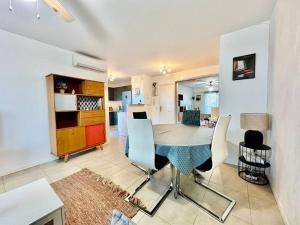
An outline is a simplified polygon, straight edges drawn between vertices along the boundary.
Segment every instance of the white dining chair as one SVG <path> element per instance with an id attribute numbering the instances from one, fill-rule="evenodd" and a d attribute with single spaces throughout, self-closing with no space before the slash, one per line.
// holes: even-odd
<path id="1" fill-rule="evenodd" d="M 212 155 L 211 159 L 207 160 L 203 165 L 199 166 L 196 170 L 203 172 L 206 172 L 214 169 L 224 162 L 228 155 L 228 151 L 226 137 L 228 128 L 231 118 L 230 114 L 229 116 L 220 116 L 217 121 L 213 135 L 211 147 L 211 151 Z M 213 212 L 202 204 L 195 201 L 186 195 L 185 196 L 203 209 L 215 218 L 221 222 L 225 221 L 236 202 L 231 198 L 223 194 L 216 190 L 201 182 L 203 179 L 202 177 L 199 172 L 194 173 L 195 181 L 196 183 L 226 199 L 230 202 L 227 208 L 226 208 L 221 216 Z M 201 177 L 202 179 L 198 179 Z"/>
<path id="2" fill-rule="evenodd" d="M 155 145 L 154 141 L 153 130 L 151 120 L 147 119 L 134 119 L 128 118 L 128 128 L 129 148 L 128 157 L 131 162 L 144 168 L 148 170 L 147 178 L 140 186 L 136 188 L 135 192 L 130 196 L 129 196 L 128 200 L 137 207 L 152 217 L 159 207 L 171 191 L 172 189 L 170 188 L 165 192 L 161 199 L 155 207 L 150 211 L 136 203 L 134 195 L 135 196 L 140 189 L 151 180 L 151 170 L 160 170 L 167 165 L 169 161 L 166 157 L 160 156 L 155 154 Z"/>

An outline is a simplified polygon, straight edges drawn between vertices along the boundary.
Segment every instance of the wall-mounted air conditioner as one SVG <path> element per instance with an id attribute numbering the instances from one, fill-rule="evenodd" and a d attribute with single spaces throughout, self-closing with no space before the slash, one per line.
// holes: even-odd
<path id="1" fill-rule="evenodd" d="M 106 64 L 104 61 L 90 57 L 83 55 L 74 53 L 73 56 L 73 66 L 75 67 L 79 67 L 85 69 L 91 70 L 99 72 L 106 73 Z"/>

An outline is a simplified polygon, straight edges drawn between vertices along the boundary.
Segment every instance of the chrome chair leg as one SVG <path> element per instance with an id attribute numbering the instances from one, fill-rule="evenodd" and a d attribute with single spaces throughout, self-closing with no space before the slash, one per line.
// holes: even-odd
<path id="1" fill-rule="evenodd" d="M 221 216 L 218 215 L 213 212 L 207 208 L 203 205 L 194 200 L 190 197 L 180 191 L 179 194 L 183 197 L 187 199 L 201 208 L 211 215 L 211 216 L 219 221 L 219 222 L 224 223 L 226 219 L 236 203 L 236 201 L 229 197 L 210 187 L 209 186 L 197 181 L 196 177 L 195 179 L 195 183 L 215 193 L 224 198 L 230 202 L 229 206 L 227 207 Z"/>
<path id="2" fill-rule="evenodd" d="M 145 169 L 139 166 L 134 163 L 132 163 L 130 164 L 141 170 L 146 174 L 144 175 L 148 175 L 148 171 Z M 150 175 L 152 175 L 156 173 L 158 171 L 154 170 L 151 170 L 150 173 Z"/>
<path id="3" fill-rule="evenodd" d="M 171 191 L 173 190 L 172 186 L 169 187 L 164 194 L 160 200 L 151 211 L 147 210 L 145 207 L 141 206 L 134 201 L 135 200 L 135 196 L 139 190 L 143 188 L 151 179 L 151 171 L 153 170 L 149 170 L 147 173 L 147 178 L 135 189 L 134 193 L 125 199 L 125 200 L 129 202 L 134 206 L 138 208 L 145 213 L 150 216 L 153 216 L 159 208 L 164 201 L 168 196 Z"/>

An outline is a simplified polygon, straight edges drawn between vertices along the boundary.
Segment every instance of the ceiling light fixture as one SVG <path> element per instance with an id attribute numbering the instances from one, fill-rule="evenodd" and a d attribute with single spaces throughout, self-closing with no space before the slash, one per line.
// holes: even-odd
<path id="1" fill-rule="evenodd" d="M 36 15 L 37 19 L 38 19 L 42 18 L 40 17 L 39 8 L 39 0 L 23 0 L 26 2 L 36 2 Z M 13 11 L 12 0 L 9 0 L 9 11 L 11 12 Z"/>
<path id="2" fill-rule="evenodd" d="M 115 79 L 111 73 L 109 76 L 108 74 L 108 80 L 109 82 L 113 82 Z"/>
<path id="3" fill-rule="evenodd" d="M 11 11 L 12 13 L 13 9 L 12 4 L 12 0 L 9 0 L 9 11 Z"/>
<path id="4" fill-rule="evenodd" d="M 59 0 L 44 0 L 45 3 L 54 10 L 54 12 L 60 15 L 65 21 L 66 22 L 71 22 L 75 20 L 75 19 L 63 6 L 60 2 Z M 41 18 L 39 6 L 40 0 L 22 0 L 25 2 L 29 2 L 36 3 L 36 18 L 39 19 Z M 8 0 L 9 2 L 9 11 L 11 12 L 14 10 L 12 2 L 14 1 L 12 0 Z"/>
<path id="5" fill-rule="evenodd" d="M 164 66 L 160 69 L 160 73 L 164 74 L 164 75 L 171 72 L 172 70 L 169 68 L 165 66 Z"/>
<path id="6" fill-rule="evenodd" d="M 36 16 L 38 20 L 40 19 L 39 8 L 39 0 L 36 0 Z"/>

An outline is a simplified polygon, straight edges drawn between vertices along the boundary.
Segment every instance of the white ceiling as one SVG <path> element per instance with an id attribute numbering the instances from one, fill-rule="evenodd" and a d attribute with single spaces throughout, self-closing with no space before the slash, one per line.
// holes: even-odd
<path id="1" fill-rule="evenodd" d="M 179 84 L 180 85 L 186 86 L 194 89 L 199 88 L 209 89 L 208 84 L 209 86 L 210 81 L 212 81 L 212 85 L 217 88 L 218 87 L 218 83 L 219 79 L 218 76 L 211 76 L 213 77 L 208 77 L 196 79 L 183 81 L 180 81 Z"/>
<path id="2" fill-rule="evenodd" d="M 107 60 L 109 72 L 117 76 L 126 76 L 143 74 L 152 75 L 157 75 L 161 66 L 166 65 L 171 67 L 174 72 L 198 67 L 218 64 L 218 45 L 220 35 L 226 33 L 268 20 L 271 14 L 276 0 L 147 0 L 60 0 L 63 4 L 73 15 L 77 20 L 72 23 L 66 23 L 40 0 L 41 20 L 36 20 L 35 13 L 35 3 L 22 0 L 12 0 L 15 9 L 12 13 L 8 11 L 8 0 L 0 0 L 0 28 L 8 31 L 26 36 L 43 42 L 74 51 L 83 52 Z"/>

